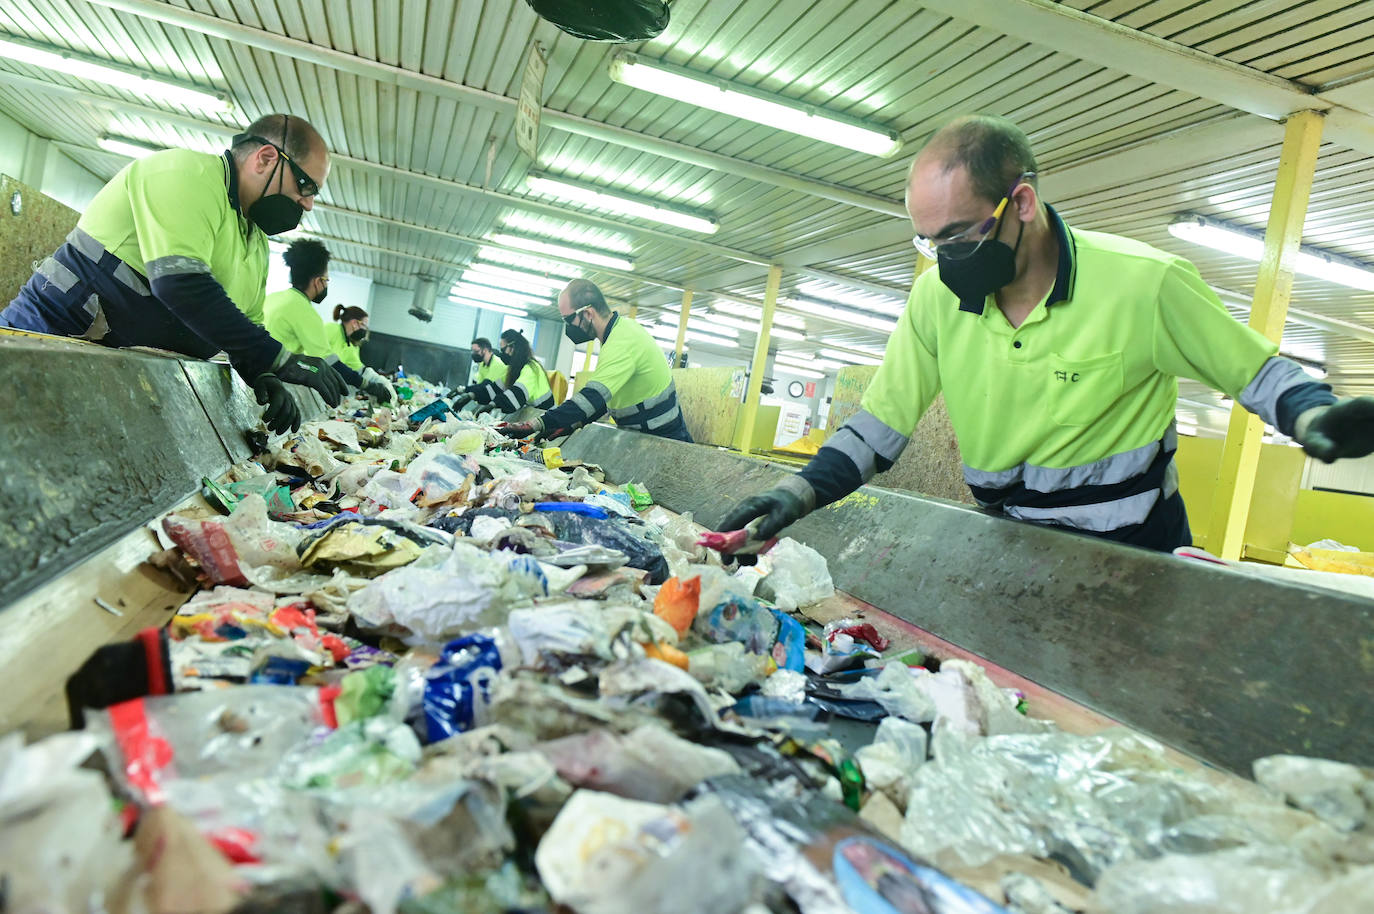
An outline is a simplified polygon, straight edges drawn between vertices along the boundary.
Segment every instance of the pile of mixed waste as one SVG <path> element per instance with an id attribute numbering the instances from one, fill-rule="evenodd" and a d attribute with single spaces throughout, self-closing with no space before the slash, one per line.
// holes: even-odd
<path id="1" fill-rule="evenodd" d="M 642 486 L 609 484 L 597 467 L 506 441 L 485 417 L 449 416 L 438 391 L 411 378 L 412 399 L 391 410 L 351 401 L 205 488 L 205 504 L 160 519 L 166 548 L 154 561 L 201 585 L 166 628 L 99 652 L 68 685 L 74 719 L 85 728 L 25 746 L 17 733 L 0 740 L 0 854 L 4 911 L 587 912 L 1024 912 L 1366 912 L 1374 909 L 1374 780 L 1367 769 L 1286 755 L 1256 762 L 1257 784 L 1177 765 L 1156 743 L 1123 731 L 1076 737 L 1028 715 L 1022 696 L 996 687 L 976 663 L 929 658 L 856 615 L 816 625 L 800 610 L 836 598 L 823 557 L 789 538 L 745 567 L 702 545 L 706 530 L 655 504 Z"/>

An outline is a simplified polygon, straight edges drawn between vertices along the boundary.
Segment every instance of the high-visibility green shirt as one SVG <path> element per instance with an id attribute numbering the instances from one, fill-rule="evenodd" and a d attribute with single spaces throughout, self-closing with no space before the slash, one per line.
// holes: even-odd
<path id="1" fill-rule="evenodd" d="M 1012 326 L 990 295 L 978 314 L 964 309 L 933 268 L 918 277 L 859 412 L 836 433 L 801 475 L 814 485 L 822 502 L 840 496 L 834 480 L 837 454 L 846 457 L 858 471 L 850 490 L 896 460 L 932 399 L 942 390 L 963 459 L 965 478 L 981 503 L 998 506 L 1012 517 L 1100 532 L 1143 523 L 1155 504 L 1177 491 L 1174 418 L 1180 376 L 1196 379 L 1226 393 L 1275 426 L 1278 400 L 1285 392 L 1310 380 L 1294 362 L 1274 357 L 1278 346 L 1232 318 L 1189 261 L 1123 237 L 1068 228 L 1050 207 L 1048 216 L 1061 248 L 1056 283 L 1019 328 Z"/>
<path id="2" fill-rule="evenodd" d="M 91 200 L 77 226 L 125 263 L 137 268 L 150 280 L 178 273 L 210 273 L 242 313 L 261 326 L 268 266 L 267 236 L 232 209 L 225 190 L 228 185 L 228 164 L 225 157 L 172 148 L 137 160 L 125 167 Z"/>
<path id="3" fill-rule="evenodd" d="M 485 364 L 479 362 L 474 383 L 479 384 L 488 380 L 500 381 L 504 376 L 505 364 L 498 359 L 494 356 Z"/>
<path id="4" fill-rule="evenodd" d="M 304 293 L 292 287 L 272 293 L 266 297 L 264 305 L 264 326 L 271 335 L 292 351 L 305 355 L 322 358 L 327 357 L 332 351 L 326 332 L 324 321 Z"/>
<path id="5" fill-rule="evenodd" d="M 594 420 L 609 411 L 618 426 L 652 432 L 674 426 L 682 418 L 667 360 L 657 341 L 637 322 L 616 312 L 612 317 L 601 345 L 596 367 L 590 379 L 574 394 L 544 417 L 546 428 L 574 428 Z"/>
<path id="6" fill-rule="evenodd" d="M 500 378 L 493 378 L 490 383 L 491 401 L 502 413 L 511 414 L 527 406 L 539 409 L 548 409 L 554 405 L 552 393 L 545 370 L 533 358 L 525 363 L 513 386 L 506 386 L 504 373 Z"/>
<path id="7" fill-rule="evenodd" d="M 360 346 L 349 341 L 342 324 L 338 321 L 332 321 L 325 325 L 325 334 L 330 352 L 338 356 L 342 363 L 361 373 L 365 369 L 361 359 Z"/>

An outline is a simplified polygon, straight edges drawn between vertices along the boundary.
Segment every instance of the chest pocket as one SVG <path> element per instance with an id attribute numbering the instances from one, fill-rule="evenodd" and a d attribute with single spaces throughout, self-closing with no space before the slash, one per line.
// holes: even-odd
<path id="1" fill-rule="evenodd" d="M 1050 373 L 1048 403 L 1050 415 L 1057 424 L 1065 426 L 1086 426 L 1104 414 L 1120 396 L 1124 386 L 1122 353 L 1118 352 L 1084 360 L 1071 360 L 1052 353 L 1048 369 Z"/>

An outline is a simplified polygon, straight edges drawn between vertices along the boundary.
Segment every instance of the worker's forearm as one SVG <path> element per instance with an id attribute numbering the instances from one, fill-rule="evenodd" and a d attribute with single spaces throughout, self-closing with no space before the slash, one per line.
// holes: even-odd
<path id="1" fill-rule="evenodd" d="M 283 348 L 267 331 L 253 323 L 236 306 L 210 273 L 175 273 L 151 280 L 151 292 L 198 336 L 223 350 L 242 377 L 251 383 L 262 372 L 270 370 Z"/>

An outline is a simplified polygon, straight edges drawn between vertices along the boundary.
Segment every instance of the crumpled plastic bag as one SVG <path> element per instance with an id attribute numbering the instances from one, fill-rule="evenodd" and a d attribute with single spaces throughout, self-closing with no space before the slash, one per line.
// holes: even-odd
<path id="1" fill-rule="evenodd" d="M 1261 848 L 1239 847 L 1208 854 L 1188 855 L 1169 854 L 1155 859 L 1126 862 L 1108 869 L 1098 881 L 1089 911 L 1097 914 L 1256 914 L 1260 912 L 1282 912 L 1286 914 L 1363 914 L 1374 909 L 1374 867 L 1356 868 L 1342 874 L 1310 866 L 1278 847 Z"/>
<path id="2" fill-rule="evenodd" d="M 778 668 L 799 671 L 805 667 L 805 631 L 797 620 L 781 612 L 763 606 L 749 595 L 743 585 L 720 569 L 707 567 L 701 569 L 701 588 L 698 612 L 692 625 L 693 631 L 712 643 L 742 642 L 750 653 L 769 655 Z"/>
<path id="3" fill-rule="evenodd" d="M 855 752 L 869 788 L 885 792 L 901 809 L 906 802 L 911 780 L 918 768 L 925 763 L 928 747 L 928 737 L 925 729 L 919 725 L 895 716 L 882 719 L 871 744 L 860 748 Z"/>
<path id="4" fill-rule="evenodd" d="M 385 573 L 348 599 L 349 609 L 363 626 L 376 630 L 391 631 L 394 625 L 404 630 L 399 632 L 409 643 L 440 643 L 461 633 L 504 623 L 511 608 L 546 594 L 548 583 L 537 563 L 528 557 L 504 552 L 489 553 L 464 542 L 456 542 L 436 568 L 421 562 Z"/>
<path id="5" fill-rule="evenodd" d="M 122 827 L 104 777 L 97 772 L 79 767 L 97 748 L 100 740 L 91 732 L 60 733 L 25 747 L 22 734 L 10 733 L 0 737 L 0 877 L 5 887 L 4 909 L 19 912 L 96 911 L 132 861 L 131 849 L 122 839 Z"/>
<path id="6" fill-rule="evenodd" d="M 615 645 L 621 639 L 626 643 L 656 642 L 677 643 L 677 634 L 667 622 L 637 607 L 609 605 L 595 601 L 573 601 L 512 610 L 506 618 L 507 630 L 520 649 L 526 664 L 536 664 L 545 652 L 594 656 L 608 660 L 618 657 Z"/>
<path id="7" fill-rule="evenodd" d="M 562 778 L 576 787 L 603 791 L 627 798 L 659 803 L 671 803 L 680 799 L 690 789 L 709 777 L 740 773 L 740 766 L 723 750 L 703 746 L 677 736 L 660 725 L 644 725 L 623 736 L 602 728 L 540 744 L 534 748 L 549 760 Z"/>
<path id="8" fill-rule="evenodd" d="M 1345 763 L 1330 760 L 1289 755 L 1277 755 L 1256 760 L 1253 764 L 1255 781 L 1283 795 L 1290 804 L 1312 813 L 1341 831 L 1350 832 L 1363 827 L 1370 819 L 1370 809 L 1374 804 L 1374 772 Z"/>
<path id="9" fill-rule="evenodd" d="M 908 850 L 941 866 L 977 866 L 1003 853 L 1058 858 L 1089 884 L 1110 865 L 1155 854 L 1171 828 L 1203 813 L 1225 808 L 1232 800 L 1207 783 L 1184 775 L 1167 763 L 1160 745 L 1138 735 L 1115 730 L 1086 737 L 1061 732 L 975 737 L 952 731 L 936 732 L 933 758 L 914 772 L 901 841 Z"/>
<path id="10" fill-rule="evenodd" d="M 789 612 L 834 596 L 835 591 L 825 558 L 817 551 L 789 537 L 783 537 L 768 553 L 772 569 L 757 585 L 756 595 L 773 603 L 781 610 Z"/>
<path id="11" fill-rule="evenodd" d="M 703 911 L 733 914 L 751 902 L 759 866 L 756 856 L 742 849 L 745 836 L 725 806 L 716 797 L 705 797 L 682 809 L 626 799 L 592 790 L 575 791 L 540 842 L 534 858 L 538 872 L 553 899 L 584 914 L 698 914 Z"/>
<path id="12" fill-rule="evenodd" d="M 251 583 L 261 584 L 298 574 L 304 569 L 296 551 L 304 533 L 293 525 L 269 520 L 266 501 L 257 493 L 243 497 L 231 516 L 197 519 L 172 514 L 163 518 L 163 528 L 176 544 L 199 565 L 212 584 L 226 584 L 245 587 Z"/>

